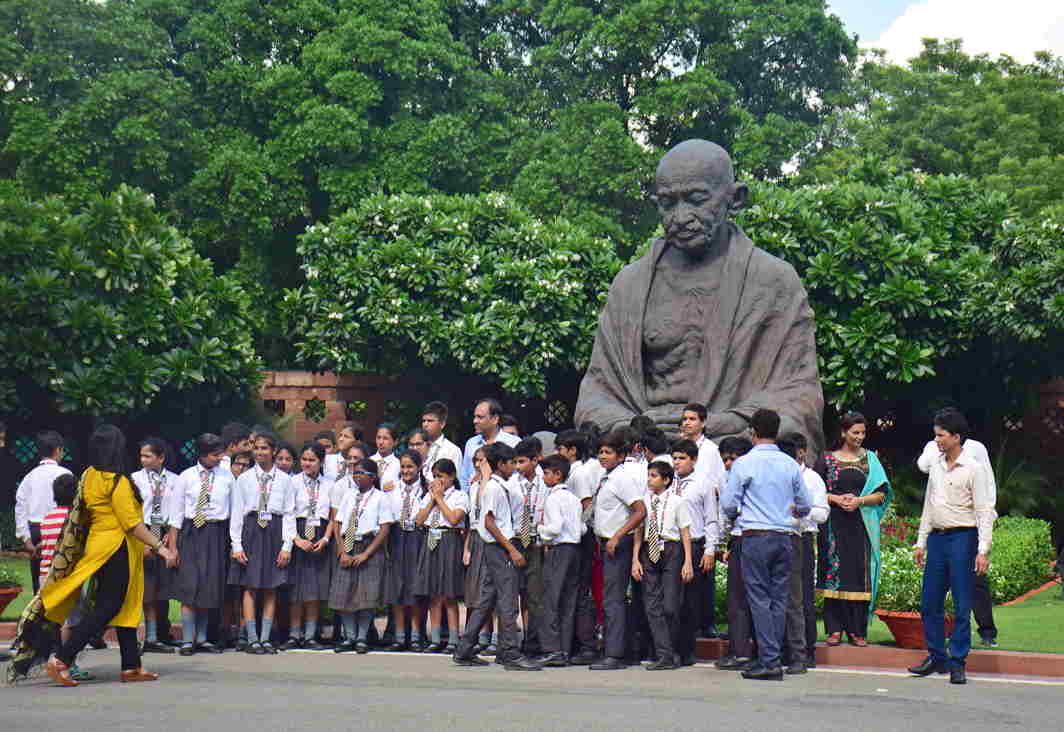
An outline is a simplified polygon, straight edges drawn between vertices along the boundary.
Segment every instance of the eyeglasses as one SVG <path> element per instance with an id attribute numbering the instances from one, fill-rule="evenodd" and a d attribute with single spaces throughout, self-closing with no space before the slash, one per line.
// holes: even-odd
<path id="1" fill-rule="evenodd" d="M 251 464 L 247 462 L 236 462 L 233 464 L 235 467 L 246 468 L 244 469 L 249 468 Z"/>
<path id="2" fill-rule="evenodd" d="M 352 475 L 361 476 L 373 476 L 373 474 L 367 471 L 354 471 L 353 470 Z"/>
<path id="3" fill-rule="evenodd" d="M 427 444 L 424 442 L 411 442 L 407 444 L 410 448 L 415 449 L 420 448 L 425 446 Z"/>

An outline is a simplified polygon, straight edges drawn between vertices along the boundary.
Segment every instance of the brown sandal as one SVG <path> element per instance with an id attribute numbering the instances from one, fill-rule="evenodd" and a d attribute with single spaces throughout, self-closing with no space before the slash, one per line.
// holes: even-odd
<path id="1" fill-rule="evenodd" d="M 841 645 L 841 633 L 833 633 L 828 635 L 826 639 L 826 645 L 833 647 Z"/>
<path id="2" fill-rule="evenodd" d="M 852 645 L 863 648 L 869 646 L 866 638 L 858 636 L 851 636 L 850 641 Z"/>
<path id="3" fill-rule="evenodd" d="M 136 682 L 156 681 L 159 677 L 157 673 L 147 672 L 142 667 L 137 669 L 127 670 L 121 672 L 120 678 L 123 683 Z"/>
<path id="4" fill-rule="evenodd" d="M 45 670 L 54 683 L 61 686 L 72 687 L 78 686 L 79 682 L 73 679 L 70 675 L 68 666 L 53 656 L 45 666 Z"/>

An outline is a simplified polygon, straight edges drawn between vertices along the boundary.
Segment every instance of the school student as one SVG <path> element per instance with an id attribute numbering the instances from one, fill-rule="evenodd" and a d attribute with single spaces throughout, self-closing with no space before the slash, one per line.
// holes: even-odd
<path id="1" fill-rule="evenodd" d="M 34 594 L 39 590 L 40 558 L 40 525 L 45 516 L 55 508 L 53 497 L 53 486 L 55 478 L 70 471 L 59 464 L 63 457 L 65 445 L 62 435 L 52 430 L 45 430 L 36 435 L 36 444 L 40 462 L 23 479 L 16 490 L 15 517 L 16 538 L 20 539 L 30 554 L 30 572 Z"/>
<path id="2" fill-rule="evenodd" d="M 534 657 L 542 653 L 540 634 L 544 590 L 543 567 L 543 546 L 538 533 L 538 527 L 542 520 L 546 491 L 544 483 L 539 475 L 539 459 L 542 448 L 541 441 L 533 436 L 521 441 L 516 447 L 515 473 L 516 485 L 510 480 L 513 514 L 514 542 L 525 561 L 525 565 L 519 572 L 519 593 L 524 634 L 523 652 L 525 656 Z"/>
<path id="3" fill-rule="evenodd" d="M 270 639 L 277 603 L 276 590 L 288 581 L 288 567 L 296 531 L 295 506 L 295 488 L 289 476 L 274 464 L 276 439 L 270 432 L 257 435 L 254 447 L 256 465 L 237 480 L 233 493 L 230 532 L 232 560 L 228 581 L 231 585 L 243 588 L 243 624 L 247 632 L 248 653 L 260 655 L 277 653 Z M 262 593 L 262 626 L 260 635 L 256 620 L 256 598 Z"/>
<path id="4" fill-rule="evenodd" d="M 177 565 L 179 569 L 171 596 L 182 603 L 181 611 L 183 636 L 179 653 L 186 656 L 198 652 L 221 653 L 221 648 L 207 641 L 208 614 L 211 609 L 221 609 L 225 595 L 229 555 L 228 523 L 230 515 L 231 497 L 235 482 L 230 471 L 221 469 L 219 465 L 225 449 L 221 437 L 206 432 L 196 439 L 197 464 L 180 473 L 174 498 L 177 506 L 169 532 L 168 543 L 178 551 Z"/>
<path id="5" fill-rule="evenodd" d="M 351 422 L 342 424 L 336 435 L 335 442 L 335 452 L 327 454 L 323 472 L 325 476 L 337 482 L 345 477 L 347 469 L 347 452 L 357 441 L 356 436 L 357 426 Z"/>
<path id="6" fill-rule="evenodd" d="M 517 570 L 525 564 L 524 557 L 511 541 L 514 537 L 512 510 L 507 482 L 513 473 L 515 453 L 513 448 L 501 442 L 494 442 L 484 450 L 485 460 L 480 462 L 480 490 L 471 508 L 473 523 L 483 542 L 483 570 L 480 579 L 478 604 L 468 615 L 464 632 L 454 656 L 455 663 L 464 666 L 484 666 L 489 664 L 474 655 L 473 648 L 490 611 L 497 610 L 499 625 L 499 646 L 497 659 L 507 670 L 524 671 L 539 671 L 541 666 L 521 655 L 518 646 L 517 616 L 518 586 Z"/>
<path id="7" fill-rule="evenodd" d="M 462 597 L 464 589 L 463 556 L 463 540 L 460 532 L 469 511 L 469 496 L 457 486 L 457 465 L 449 458 L 439 458 L 433 468 L 433 480 L 419 507 L 416 523 L 428 531 L 418 562 L 416 594 L 430 599 L 429 614 L 430 636 L 431 643 L 425 650 L 430 653 L 443 652 L 453 654 L 457 648 L 459 629 L 458 599 Z M 449 638 L 444 648 L 441 630 L 444 609 L 447 615 Z"/>
<path id="8" fill-rule="evenodd" d="M 720 537 L 717 492 L 704 473 L 699 473 L 696 466 L 701 451 L 692 440 L 684 439 L 678 441 L 671 447 L 675 477 L 672 489 L 676 496 L 686 502 L 691 523 L 690 529 L 692 556 L 695 569 L 694 579 L 683 587 L 682 609 L 679 618 L 680 625 L 676 650 L 681 665 L 688 666 L 695 664 L 695 640 L 703 614 L 703 603 L 713 597 L 707 593 L 706 584 L 714 582 L 716 551 Z"/>
<path id="9" fill-rule="evenodd" d="M 633 531 L 642 523 L 646 515 L 643 492 L 636 476 L 624 466 L 630 447 L 628 432 L 622 428 L 614 431 L 603 440 L 599 448 L 599 461 L 604 471 L 591 506 L 594 531 L 599 540 L 601 553 L 604 590 L 604 611 L 605 659 L 588 667 L 592 670 L 619 670 L 626 667 L 625 658 L 628 644 L 625 596 L 631 574 L 634 545 Z"/>
<path id="10" fill-rule="evenodd" d="M 234 454 L 230 460 L 229 467 L 234 479 L 238 479 L 242 473 L 250 469 L 254 464 L 254 457 L 252 451 L 248 450 Z"/>
<path id="11" fill-rule="evenodd" d="M 752 618 L 746 597 L 742 571 L 742 531 L 726 519 L 721 512 L 721 532 L 728 536 L 728 545 L 723 558 L 727 565 L 727 594 L 729 651 L 727 655 L 715 662 L 715 667 L 722 670 L 743 671 L 752 665 L 754 645 Z M 749 452 L 753 446 L 749 439 L 742 437 L 725 437 L 720 444 L 720 454 L 727 473 L 735 460 Z"/>
<path id="12" fill-rule="evenodd" d="M 180 524 L 181 505 L 176 499 L 178 484 L 178 475 L 165 468 L 167 449 L 162 440 L 155 437 L 148 437 L 139 444 L 139 455 L 142 469 L 132 474 L 131 478 L 143 500 L 143 522 L 153 535 L 160 540 L 167 538 L 171 527 L 176 529 Z M 172 582 L 177 572 L 168 568 L 149 545 L 144 547 L 144 585 L 143 606 L 145 629 L 145 637 L 142 653 L 174 653 L 176 649 L 158 641 L 158 625 L 160 610 L 167 611 Z"/>
<path id="13" fill-rule="evenodd" d="M 581 501 L 567 487 L 566 480 L 570 472 L 570 461 L 557 453 L 541 461 L 544 485 L 547 493 L 539 526 L 539 534 L 544 543 L 544 597 L 540 630 L 540 639 L 545 656 L 542 660 L 543 666 L 558 667 L 569 665 L 573 643 L 581 562 L 581 539 L 587 531 L 586 523 L 582 519 Z"/>
<path id="14" fill-rule="evenodd" d="M 462 462 L 462 450 L 444 435 L 449 415 L 449 409 L 445 404 L 439 401 L 432 401 L 422 409 L 421 427 L 424 431 L 429 444 L 425 462 L 426 468 L 430 471 L 437 461 L 444 458 L 450 459 L 456 466 L 460 466 Z"/>
<path id="15" fill-rule="evenodd" d="M 384 602 L 391 604 L 396 640 L 388 649 L 394 651 L 413 650 L 417 652 L 423 650 L 420 622 L 419 599 L 416 593 L 417 570 L 420 554 L 425 542 L 425 531 L 415 522 L 422 501 L 427 491 L 427 484 L 421 471 L 422 461 L 421 455 L 415 450 L 406 450 L 399 459 L 400 473 L 397 487 L 385 494 L 394 523 L 390 531 L 387 588 Z M 410 619 L 410 645 L 406 644 L 407 615 Z"/>
<path id="16" fill-rule="evenodd" d="M 569 655 L 569 665 L 589 665 L 597 658 L 596 619 L 597 612 L 593 592 L 593 566 L 598 543 L 592 530 L 584 530 L 580 541 L 576 596 L 576 617 L 574 625 L 574 640 L 576 653 Z M 592 458 L 589 435 L 574 429 L 568 429 L 558 434 L 555 442 L 558 454 L 569 462 L 570 470 L 565 482 L 568 489 L 580 503 L 582 515 L 590 515 L 591 502 L 598 484 L 600 468 L 596 459 Z M 584 519 L 583 524 L 586 529 L 588 521 Z"/>
<path id="17" fill-rule="evenodd" d="M 328 600 L 335 554 L 331 544 L 333 525 L 330 519 L 332 481 L 323 475 L 322 469 L 326 455 L 324 446 L 318 441 L 305 443 L 300 456 L 301 474 L 294 478 L 295 495 L 296 536 L 293 542 L 292 558 L 289 567 L 290 599 L 290 635 L 281 650 L 300 648 L 319 651 L 325 647 L 316 640 L 321 603 Z"/>
<path id="18" fill-rule="evenodd" d="M 375 441 L 377 451 L 370 458 L 377 463 L 379 471 L 380 489 L 385 492 L 389 492 L 398 484 L 400 471 L 399 458 L 394 452 L 395 447 L 398 440 L 398 433 L 396 427 L 389 423 L 380 424 L 376 432 Z"/>
<path id="19" fill-rule="evenodd" d="M 357 490 L 346 494 L 337 512 L 334 533 L 337 537 L 337 564 L 334 568 L 328 605 L 340 615 L 344 628 L 345 640 L 334 648 L 335 653 L 355 652 L 363 654 L 368 652 L 368 634 L 376 609 L 383 604 L 387 568 L 384 548 L 394 520 L 384 493 L 379 490 L 378 464 L 371 459 L 360 459 L 348 450 L 348 470 Z"/>
<path id="20" fill-rule="evenodd" d="M 466 533 L 463 554 L 463 563 L 465 567 L 464 598 L 468 617 L 479 604 L 481 581 L 484 571 L 484 542 L 478 529 L 478 517 L 482 517 L 482 512 L 473 510 L 480 503 L 485 487 L 479 479 L 486 459 L 487 444 L 476 449 L 472 457 L 472 464 L 478 478 L 470 483 L 468 491 L 470 506 L 468 517 L 469 529 Z M 477 642 L 473 649 L 473 654 L 495 655 L 497 649 L 492 642 L 492 631 L 494 627 L 494 612 L 486 614 L 483 626 L 479 629 Z"/>
<path id="21" fill-rule="evenodd" d="M 225 453 L 220 463 L 221 469 L 232 471 L 232 462 L 237 454 L 252 451 L 251 431 L 246 425 L 238 422 L 230 422 L 223 426 L 220 435 L 225 447 Z M 239 477 L 234 471 L 234 478 Z"/>
<path id="22" fill-rule="evenodd" d="M 278 441 L 274 454 L 274 463 L 278 469 L 285 474 L 290 476 L 297 473 L 298 454 L 296 448 L 290 443 L 286 441 Z"/>

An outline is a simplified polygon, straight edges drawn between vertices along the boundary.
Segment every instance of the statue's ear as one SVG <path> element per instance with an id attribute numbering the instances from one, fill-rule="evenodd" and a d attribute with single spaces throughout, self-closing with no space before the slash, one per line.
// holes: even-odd
<path id="1" fill-rule="evenodd" d="M 738 183 L 734 185 L 730 211 L 733 215 L 746 206 L 749 200 L 750 195 L 748 186 L 742 183 Z"/>

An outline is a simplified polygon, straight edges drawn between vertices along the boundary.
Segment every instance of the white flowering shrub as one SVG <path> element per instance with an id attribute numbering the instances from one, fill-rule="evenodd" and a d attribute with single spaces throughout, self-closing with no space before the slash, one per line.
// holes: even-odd
<path id="1" fill-rule="evenodd" d="M 458 370 L 499 382 L 509 394 L 543 396 L 549 370 L 581 372 L 589 359 L 596 323 L 609 285 L 621 264 L 610 241 L 596 238 L 564 219 L 539 221 L 505 195 L 493 193 L 476 196 L 375 196 L 330 222 L 309 228 L 299 244 L 306 284 L 286 294 L 285 306 L 299 335 L 298 358 L 316 368 L 349 371 L 368 369 L 395 374 L 414 361 Z"/>

